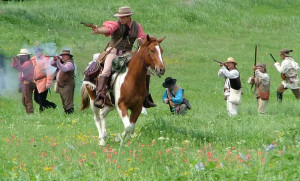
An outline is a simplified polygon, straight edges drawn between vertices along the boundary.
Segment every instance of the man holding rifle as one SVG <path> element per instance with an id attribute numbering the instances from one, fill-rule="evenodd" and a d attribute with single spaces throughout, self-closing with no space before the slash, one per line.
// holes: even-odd
<path id="1" fill-rule="evenodd" d="M 241 86 L 240 75 L 237 69 L 236 68 L 237 62 L 231 57 L 229 57 L 225 63 L 220 63 L 221 68 L 218 72 L 218 76 L 224 78 L 225 78 L 224 91 L 225 101 L 226 99 L 227 105 L 227 111 L 229 116 L 234 116 L 238 114 L 238 105 L 241 104 Z"/>
<path id="2" fill-rule="evenodd" d="M 145 34 L 141 25 L 131 19 L 131 15 L 135 14 L 133 13 L 129 7 L 120 7 L 118 12 L 113 16 L 120 19 L 117 21 L 105 21 L 99 29 L 96 25 L 90 26 L 93 34 L 102 34 L 106 36 L 112 36 L 108 48 L 106 49 L 107 55 L 104 64 L 104 68 L 101 74 L 97 79 L 96 98 L 94 102 L 95 107 L 103 108 L 105 102 L 107 85 L 109 81 L 109 78 L 111 74 L 112 62 L 115 57 L 124 55 L 126 53 L 132 53 L 133 44 L 137 38 L 140 45 L 143 41 L 141 40 L 146 38 L 146 34 Z M 143 106 L 147 108 L 154 107 L 156 106 L 152 101 L 151 95 L 149 94 L 150 74 L 149 72 L 146 77 L 146 85 L 148 92 L 148 94 L 144 102 Z"/>
<path id="3" fill-rule="evenodd" d="M 19 54 L 15 57 L 14 57 L 11 65 L 14 68 L 18 71 L 21 78 L 20 82 L 21 82 L 23 88 L 22 89 L 22 102 L 25 108 L 26 113 L 29 114 L 33 113 L 33 108 L 32 95 L 35 88 L 35 85 L 33 81 L 34 70 L 33 65 L 30 59 L 30 54 L 27 49 L 21 49 Z"/>
<path id="4" fill-rule="evenodd" d="M 269 97 L 270 85 L 270 79 L 268 74 L 267 73 L 266 65 L 262 63 L 258 63 L 257 65 L 253 67 L 254 72 L 255 70 L 255 75 L 251 76 L 248 80 L 248 83 L 253 85 L 254 84 L 255 85 L 254 94 L 257 100 L 257 111 L 261 114 L 265 114 L 268 101 Z"/>
<path id="5" fill-rule="evenodd" d="M 299 67 L 298 63 L 294 61 L 294 59 L 288 54 L 291 52 L 293 52 L 293 50 L 286 49 L 282 49 L 280 52 L 280 57 L 283 61 L 281 63 L 277 62 L 274 65 L 278 71 L 279 72 L 283 75 L 281 76 L 283 80 L 277 90 L 277 98 L 278 102 L 282 102 L 283 92 L 287 89 L 291 89 L 293 93 L 297 99 L 300 99 L 300 93 L 299 84 L 298 73 Z"/>

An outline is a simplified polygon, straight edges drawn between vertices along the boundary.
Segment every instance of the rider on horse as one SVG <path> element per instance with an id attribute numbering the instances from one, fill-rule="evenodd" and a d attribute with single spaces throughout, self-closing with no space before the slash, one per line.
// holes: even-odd
<path id="1" fill-rule="evenodd" d="M 135 13 L 130 11 L 130 7 L 120 7 L 118 13 L 114 14 L 115 17 L 119 17 L 119 21 L 108 21 L 104 22 L 102 27 L 98 28 L 98 26 L 92 27 L 92 34 L 103 34 L 106 36 L 111 36 L 111 40 L 107 49 L 109 52 L 105 59 L 104 68 L 100 76 L 97 78 L 96 99 L 94 102 L 94 106 L 101 108 L 105 105 L 106 91 L 106 87 L 109 82 L 109 78 L 111 74 L 112 64 L 113 59 L 126 53 L 132 53 L 133 44 L 137 38 L 140 45 L 143 41 L 141 40 L 146 38 L 146 34 L 145 34 L 141 25 L 131 19 L 131 15 Z M 150 72 L 148 72 L 146 78 L 147 96 L 145 99 L 143 106 L 147 108 L 153 107 L 157 106 L 149 100 L 152 100 L 150 93 L 149 95 Z"/>

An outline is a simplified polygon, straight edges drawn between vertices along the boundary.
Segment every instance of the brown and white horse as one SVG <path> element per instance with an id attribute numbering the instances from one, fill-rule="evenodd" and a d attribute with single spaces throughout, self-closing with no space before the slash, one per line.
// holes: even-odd
<path id="1" fill-rule="evenodd" d="M 147 35 L 147 39 L 143 42 L 139 50 L 133 54 L 131 61 L 128 63 L 128 67 L 124 73 L 120 73 L 116 79 L 113 85 L 113 89 L 115 100 L 115 104 L 118 112 L 123 122 L 124 126 L 124 131 L 122 135 L 121 139 L 125 139 L 126 135 L 134 133 L 135 125 L 140 114 L 143 106 L 143 102 L 147 94 L 146 83 L 146 74 L 148 69 L 159 76 L 163 75 L 165 71 L 165 67 L 162 58 L 163 49 L 161 48 L 160 44 L 163 40 L 154 38 Z M 95 94 L 95 85 L 89 82 L 83 82 L 81 89 L 82 106 L 81 110 L 88 108 L 90 104 L 94 114 L 94 120 L 99 133 L 99 145 L 103 146 L 103 145 L 107 144 L 105 142 L 107 136 L 106 127 L 106 120 L 105 118 L 110 111 L 115 107 L 108 104 L 104 108 L 100 109 L 94 106 Z M 129 117 L 128 113 L 129 109 L 131 113 Z"/>

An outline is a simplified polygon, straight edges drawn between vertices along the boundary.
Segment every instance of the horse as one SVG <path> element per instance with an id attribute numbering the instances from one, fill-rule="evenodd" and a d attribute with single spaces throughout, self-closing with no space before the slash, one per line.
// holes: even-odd
<path id="1" fill-rule="evenodd" d="M 94 121 L 99 134 L 99 145 L 103 147 L 106 143 L 107 132 L 106 129 L 106 117 L 110 111 L 116 107 L 119 115 L 124 125 L 124 130 L 119 139 L 124 140 L 128 134 L 134 134 L 135 125 L 142 110 L 144 100 L 147 94 L 146 85 L 146 75 L 148 70 L 160 77 L 165 73 L 165 68 L 162 57 L 163 50 L 159 44 L 165 39 L 157 39 L 148 35 L 147 37 L 143 42 L 138 50 L 134 52 L 130 61 L 129 62 L 125 72 L 118 75 L 113 84 L 113 90 L 115 106 L 110 103 L 110 100 L 106 101 L 106 105 L 101 109 L 94 106 L 94 101 L 96 97 L 95 86 L 93 83 L 84 81 L 81 87 L 81 110 L 88 108 L 90 103 L 94 116 Z M 128 110 L 130 110 L 130 115 L 129 117 Z"/>

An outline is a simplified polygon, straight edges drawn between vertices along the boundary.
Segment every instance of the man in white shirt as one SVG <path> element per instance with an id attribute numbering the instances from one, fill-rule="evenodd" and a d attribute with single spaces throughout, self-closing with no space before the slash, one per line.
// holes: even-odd
<path id="1" fill-rule="evenodd" d="M 287 89 L 291 89 L 297 99 L 300 99 L 300 93 L 299 84 L 298 73 L 299 67 L 298 63 L 294 61 L 294 59 L 288 54 L 291 52 L 293 52 L 293 50 L 286 49 L 282 49 L 280 52 L 280 56 L 283 61 L 281 63 L 277 62 L 274 65 L 278 71 L 279 72 L 281 73 L 281 76 L 283 80 L 277 90 L 277 98 L 278 102 L 282 102 L 282 98 L 283 92 Z"/>
<path id="2" fill-rule="evenodd" d="M 218 76 L 224 78 L 225 78 L 224 91 L 225 101 L 226 99 L 227 105 L 227 111 L 229 116 L 233 116 L 237 115 L 238 111 L 238 106 L 240 103 L 229 101 L 230 91 L 235 91 L 233 90 L 241 91 L 241 88 L 240 75 L 237 69 L 236 68 L 237 62 L 231 57 L 229 57 L 225 63 L 221 63 L 220 65 L 221 67 L 219 71 L 218 72 Z"/>

